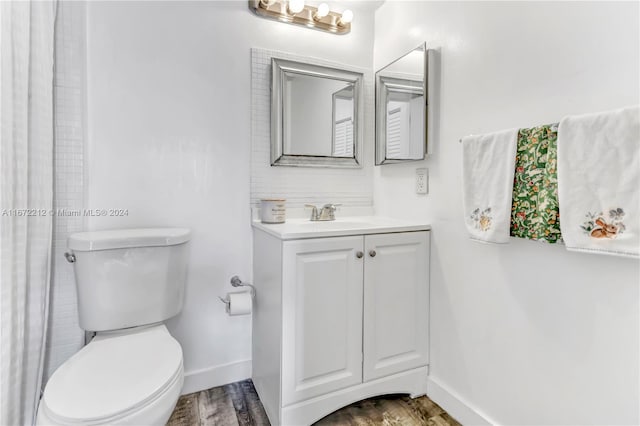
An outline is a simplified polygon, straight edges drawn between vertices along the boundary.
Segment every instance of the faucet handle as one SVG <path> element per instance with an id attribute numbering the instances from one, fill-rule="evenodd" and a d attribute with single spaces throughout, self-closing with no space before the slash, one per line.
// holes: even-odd
<path id="1" fill-rule="evenodd" d="M 315 221 L 318 220 L 319 216 L 319 212 L 317 206 L 316 206 L 312 204 L 304 204 L 305 208 L 310 208 L 312 209 L 311 213 L 311 217 L 310 219 L 311 221 Z"/>
<path id="2" fill-rule="evenodd" d="M 338 208 L 336 207 L 342 206 L 342 204 L 340 203 L 328 203 L 330 204 L 326 204 L 323 206 L 323 210 L 325 208 L 330 209 L 334 211 Z"/>

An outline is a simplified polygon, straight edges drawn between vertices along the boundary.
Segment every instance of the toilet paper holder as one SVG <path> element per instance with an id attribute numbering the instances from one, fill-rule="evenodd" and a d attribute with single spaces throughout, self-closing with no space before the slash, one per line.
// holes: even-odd
<path id="1" fill-rule="evenodd" d="M 237 276 L 233 276 L 230 280 L 230 284 L 234 287 L 248 287 L 250 288 L 251 298 L 255 298 L 256 291 L 255 287 L 251 284 L 242 282 L 242 280 L 236 275 Z M 225 304 L 225 305 L 229 305 L 230 302 L 228 298 L 223 298 L 219 296 L 218 295 L 219 300 Z"/>

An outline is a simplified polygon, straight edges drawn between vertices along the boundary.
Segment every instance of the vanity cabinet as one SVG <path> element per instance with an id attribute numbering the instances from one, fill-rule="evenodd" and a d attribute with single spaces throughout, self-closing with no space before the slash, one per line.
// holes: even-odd
<path id="1" fill-rule="evenodd" d="M 428 364 L 428 306 L 429 294 L 428 279 L 429 239 L 428 232 L 410 232 L 373 235 L 365 236 L 364 300 L 363 331 L 363 380 L 368 381 Z"/>
<path id="2" fill-rule="evenodd" d="M 309 424 L 348 404 L 371 396 L 390 393 L 408 393 L 414 396 L 425 394 L 428 358 L 428 299 L 429 231 L 421 231 L 282 240 L 258 229 L 254 229 L 254 284 L 257 288 L 253 319 L 253 381 L 272 424 L 294 425 Z"/>
<path id="3" fill-rule="evenodd" d="M 354 385 L 362 382 L 363 290 L 363 257 L 358 258 L 358 254 L 362 255 L 363 237 L 355 236 L 291 241 L 283 242 L 282 295 L 282 403 L 286 405 Z"/>

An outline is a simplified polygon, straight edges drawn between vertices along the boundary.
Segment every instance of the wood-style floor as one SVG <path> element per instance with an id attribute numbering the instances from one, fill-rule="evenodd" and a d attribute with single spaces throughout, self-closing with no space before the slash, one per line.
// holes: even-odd
<path id="1" fill-rule="evenodd" d="M 247 380 L 182 396 L 179 400 L 167 426 L 266 426 L 270 424 L 251 380 Z M 392 395 L 364 400 L 340 409 L 317 422 L 316 426 L 331 426 L 335 425 L 346 426 L 457 426 L 461 425 L 426 396 L 414 399 L 401 395 Z"/>

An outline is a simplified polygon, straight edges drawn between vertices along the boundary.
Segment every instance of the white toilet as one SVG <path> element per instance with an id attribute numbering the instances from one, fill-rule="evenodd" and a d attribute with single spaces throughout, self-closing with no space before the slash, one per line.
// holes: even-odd
<path id="1" fill-rule="evenodd" d="M 93 340 L 57 369 L 48 382 L 38 409 L 36 425 L 165 425 L 171 414 L 180 395 L 183 382 L 183 358 L 181 346 L 170 334 L 162 322 L 181 311 L 187 270 L 189 230 L 176 228 L 158 228 L 154 229 L 130 229 L 77 233 L 70 236 L 68 260 L 73 262 L 78 292 L 79 321 L 81 328 L 97 333 Z"/>

